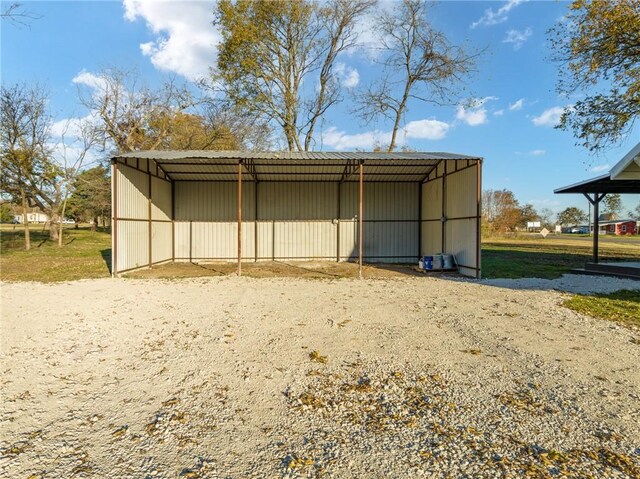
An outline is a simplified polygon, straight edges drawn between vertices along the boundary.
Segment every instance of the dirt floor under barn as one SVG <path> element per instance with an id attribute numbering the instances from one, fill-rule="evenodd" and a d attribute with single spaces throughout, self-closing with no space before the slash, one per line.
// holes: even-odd
<path id="1" fill-rule="evenodd" d="M 109 477 L 161 478 L 328 477 L 595 477 L 640 477 L 640 331 L 590 318 L 560 306 L 568 291 L 636 289 L 639 282 L 570 275 L 558 280 L 475 281 L 457 278 L 400 275 L 385 279 L 207 277 L 191 279 L 102 279 L 53 284 L 2 283 L 0 441 L 0 476 L 22 478 Z"/>

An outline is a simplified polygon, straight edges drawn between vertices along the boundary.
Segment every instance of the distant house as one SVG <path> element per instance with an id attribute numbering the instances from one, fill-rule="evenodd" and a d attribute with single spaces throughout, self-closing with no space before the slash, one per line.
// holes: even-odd
<path id="1" fill-rule="evenodd" d="M 633 235 L 640 234 L 640 222 L 628 219 L 619 220 L 601 221 L 599 224 L 599 231 L 601 234 L 618 235 Z"/>
<path id="2" fill-rule="evenodd" d="M 49 221 L 49 217 L 45 214 L 41 212 L 35 211 L 33 212 L 27 213 L 27 218 L 30 223 L 46 223 Z M 24 223 L 24 215 L 19 214 L 14 216 L 14 222 L 20 224 Z"/>

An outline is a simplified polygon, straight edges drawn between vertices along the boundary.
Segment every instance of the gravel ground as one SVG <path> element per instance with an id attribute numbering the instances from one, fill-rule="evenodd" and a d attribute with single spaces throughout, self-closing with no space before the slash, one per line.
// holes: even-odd
<path id="1" fill-rule="evenodd" d="M 0 476 L 13 478 L 120 477 L 150 478 L 349 477 L 519 478 L 523 477 L 640 478 L 640 331 L 584 316 L 559 306 L 568 291 L 586 292 L 638 288 L 639 282 L 567 275 L 559 280 L 474 281 L 425 277 L 390 280 L 329 280 L 222 278 L 175 280 L 101 279 L 51 285 L 32 283 L 2 283 L 0 443 Z"/>

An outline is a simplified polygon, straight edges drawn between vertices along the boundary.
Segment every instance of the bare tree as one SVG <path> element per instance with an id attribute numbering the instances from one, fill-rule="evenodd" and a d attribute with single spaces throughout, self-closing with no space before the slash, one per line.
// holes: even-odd
<path id="1" fill-rule="evenodd" d="M 234 107 L 250 111 L 255 115 L 278 125 L 282 130 L 289 150 L 307 150 L 311 148 L 317 122 L 331 106 L 340 101 L 340 85 L 335 76 L 336 59 L 341 52 L 355 44 L 357 37 L 354 27 L 356 20 L 373 4 L 372 0 L 331 0 L 325 4 L 307 0 L 284 0 L 276 2 L 264 0 L 223 0 L 218 3 L 216 24 L 220 26 L 223 38 L 220 44 L 217 66 L 212 75 L 215 84 L 219 85 L 222 94 Z M 307 85 L 308 95 L 306 99 L 303 84 Z"/>
<path id="2" fill-rule="evenodd" d="M 39 19 L 41 16 L 26 9 L 22 2 L 12 2 L 2 9 L 0 13 L 0 18 L 3 20 L 7 20 L 15 25 L 30 27 L 30 21 Z"/>
<path id="3" fill-rule="evenodd" d="M 49 162 L 49 153 L 47 143 L 49 136 L 51 120 L 46 110 L 47 96 L 44 90 L 39 86 L 29 87 L 23 84 L 19 84 L 10 88 L 2 86 L 0 92 L 0 133 L 1 167 L 0 182 L 3 193 L 11 197 L 22 205 L 25 243 L 25 249 L 30 250 L 30 236 L 28 210 L 36 204 L 31 193 L 34 186 L 45 183 L 55 169 Z"/>
<path id="4" fill-rule="evenodd" d="M 398 130 L 407 111 L 409 101 L 412 100 L 443 105 L 452 103 L 465 79 L 474 69 L 475 61 L 480 53 L 468 53 L 462 48 L 451 44 L 443 33 L 436 31 L 427 19 L 428 2 L 424 0 L 405 0 L 392 11 L 386 11 L 381 13 L 375 29 L 381 34 L 380 62 L 383 68 L 382 78 L 369 86 L 359 93 L 355 112 L 368 123 L 382 115 L 393 122 L 391 137 L 387 150 L 392 152 L 396 147 Z"/>

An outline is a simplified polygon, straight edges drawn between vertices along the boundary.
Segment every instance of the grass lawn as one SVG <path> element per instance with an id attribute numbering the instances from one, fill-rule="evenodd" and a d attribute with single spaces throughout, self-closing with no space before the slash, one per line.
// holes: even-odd
<path id="1" fill-rule="evenodd" d="M 564 306 L 576 311 L 596 318 L 609 320 L 630 326 L 640 327 L 640 290 L 623 290 L 608 294 L 576 295 L 563 303 Z"/>
<path id="2" fill-rule="evenodd" d="M 87 227 L 76 229 L 72 227 L 64 231 L 63 246 L 60 248 L 50 240 L 48 230 L 43 231 L 42 225 L 31 225 L 31 248 L 28 252 L 24 248 L 24 237 L 22 227 L 18 224 L 14 230 L 12 225 L 3 225 L 0 229 L 0 278 L 4 281 L 39 281 L 44 282 L 65 281 L 89 278 L 108 277 L 109 273 L 111 246 L 110 234 L 104 230 L 93 232 Z"/>
<path id="3" fill-rule="evenodd" d="M 571 238 L 550 236 L 546 238 L 530 238 L 488 239 L 483 242 L 482 251 L 482 272 L 484 278 L 516 278 L 533 277 L 553 279 L 559 277 L 575 268 L 582 268 L 586 262 L 591 260 L 592 255 L 591 242 Z M 601 261 L 640 261 L 640 240 L 629 240 L 629 243 L 621 243 L 601 242 L 599 250 Z"/>

